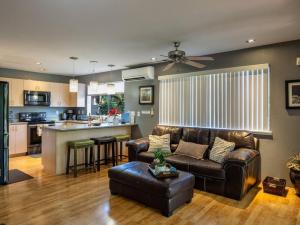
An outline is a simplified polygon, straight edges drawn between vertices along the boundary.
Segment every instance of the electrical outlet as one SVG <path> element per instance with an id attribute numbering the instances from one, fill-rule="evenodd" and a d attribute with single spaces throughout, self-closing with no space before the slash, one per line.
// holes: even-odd
<path id="1" fill-rule="evenodd" d="M 296 65 L 299 66 L 300 66 L 300 57 L 297 57 L 296 61 Z"/>

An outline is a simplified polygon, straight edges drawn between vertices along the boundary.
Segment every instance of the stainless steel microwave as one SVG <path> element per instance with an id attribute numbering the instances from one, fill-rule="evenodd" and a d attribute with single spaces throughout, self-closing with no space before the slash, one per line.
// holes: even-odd
<path id="1" fill-rule="evenodd" d="M 32 91 L 24 90 L 24 106 L 50 106 L 51 102 L 51 94 L 50 92 L 36 91 Z"/>

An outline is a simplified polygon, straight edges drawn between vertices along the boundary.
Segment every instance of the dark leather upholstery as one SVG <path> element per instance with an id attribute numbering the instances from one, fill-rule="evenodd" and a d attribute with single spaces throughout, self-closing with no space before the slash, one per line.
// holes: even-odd
<path id="1" fill-rule="evenodd" d="M 236 199 L 240 199 L 248 192 L 250 188 L 258 184 L 261 179 L 261 160 L 259 150 L 258 152 L 259 143 L 258 139 L 254 138 L 252 133 L 241 131 L 232 131 L 211 129 L 193 128 L 185 128 L 161 126 L 156 126 L 152 134 L 161 135 L 167 133 L 171 133 L 171 144 L 178 144 L 181 138 L 186 141 L 211 145 L 204 157 L 205 160 L 198 160 L 185 156 L 173 155 L 168 157 L 166 160 L 177 168 L 194 174 L 196 178 L 195 183 L 195 187 L 206 191 L 223 195 Z M 219 164 L 208 160 L 209 156 L 209 151 L 214 141 L 215 137 L 219 137 L 228 141 L 237 143 L 234 151 L 227 155 L 223 164 Z M 147 139 L 140 139 L 135 141 L 131 141 L 128 146 L 129 154 L 129 160 L 133 161 L 137 160 L 151 163 L 153 158 L 147 151 L 149 144 Z"/>
<path id="2" fill-rule="evenodd" d="M 150 174 L 148 170 L 148 164 L 141 162 L 130 162 L 125 164 L 111 168 L 108 172 L 108 175 L 110 179 L 110 189 L 112 194 L 119 194 L 141 202 L 153 207 L 161 210 L 164 215 L 169 216 L 174 209 L 185 203 L 190 201 L 193 195 L 193 188 L 196 180 L 192 174 L 180 171 L 178 178 L 166 179 L 157 179 Z"/>
<path id="3" fill-rule="evenodd" d="M 105 136 L 103 137 L 95 138 L 91 138 L 91 140 L 93 140 L 95 144 L 95 145 L 99 145 L 104 144 L 111 143 L 116 141 L 116 138 L 109 136 Z"/>
<path id="4" fill-rule="evenodd" d="M 156 125 L 152 132 L 153 135 L 156 135 L 161 136 L 165 134 L 170 134 L 170 144 L 173 145 L 178 145 L 180 140 L 182 136 L 182 130 L 184 130 L 180 127 L 164 126 L 160 125 Z M 176 151 L 176 148 L 175 149 Z"/>
<path id="5" fill-rule="evenodd" d="M 238 148 L 244 148 L 255 149 L 255 143 L 254 139 L 253 134 L 248 132 L 242 131 L 235 131 L 217 130 L 211 130 L 210 135 L 210 145 L 213 145 L 214 141 L 216 137 L 219 137 L 223 139 L 228 141 L 233 142 L 236 144 L 235 146 L 236 150 Z"/>

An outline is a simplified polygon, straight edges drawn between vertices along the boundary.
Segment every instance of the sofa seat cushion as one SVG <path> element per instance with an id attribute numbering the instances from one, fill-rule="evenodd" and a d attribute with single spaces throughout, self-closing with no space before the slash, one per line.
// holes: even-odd
<path id="1" fill-rule="evenodd" d="M 210 160 L 198 160 L 191 157 L 180 155 L 173 155 L 168 157 L 167 157 L 166 161 L 176 168 L 180 170 L 183 170 L 192 173 L 197 176 L 214 178 L 219 179 L 225 179 L 225 171 L 222 166 L 222 164 L 217 163 Z"/>
<path id="2" fill-rule="evenodd" d="M 182 155 L 178 155 L 174 154 L 175 155 L 168 156 L 166 159 L 167 163 L 169 163 L 177 169 L 189 172 L 189 166 L 193 160 L 197 161 L 197 159 L 194 159 L 194 158 Z"/>
<path id="3" fill-rule="evenodd" d="M 189 171 L 197 176 L 198 175 L 200 176 L 213 178 L 220 179 L 225 179 L 225 171 L 222 166 L 222 164 L 217 163 L 210 160 L 198 160 L 191 162 L 191 163 L 189 167 Z"/>
<path id="4" fill-rule="evenodd" d="M 140 152 L 137 156 L 137 160 L 140 161 L 148 163 L 152 163 L 152 162 L 154 159 L 154 153 L 152 152 Z"/>

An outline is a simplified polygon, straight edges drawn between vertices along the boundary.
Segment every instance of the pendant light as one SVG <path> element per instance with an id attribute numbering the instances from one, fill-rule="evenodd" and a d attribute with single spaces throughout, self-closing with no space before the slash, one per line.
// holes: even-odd
<path id="1" fill-rule="evenodd" d="M 73 60 L 73 77 L 74 78 L 70 79 L 69 84 L 69 91 L 73 93 L 79 92 L 78 91 L 78 81 L 79 80 L 75 79 L 75 63 L 78 58 L 79 57 L 70 57 L 71 60 Z"/>
<path id="2" fill-rule="evenodd" d="M 90 85 L 89 83 L 90 88 L 93 93 L 97 92 L 98 88 L 99 85 L 97 81 L 90 81 Z M 91 73 L 94 74 L 95 72 L 95 64 L 99 62 L 95 60 L 91 60 L 90 63 L 92 65 L 92 69 Z"/>
<path id="3" fill-rule="evenodd" d="M 113 83 L 107 83 L 106 85 L 107 93 L 108 95 L 112 95 L 115 94 L 115 84 Z M 110 67 L 110 73 L 113 73 L 112 72 L 112 68 L 116 65 L 110 64 L 107 66 Z M 109 74 L 111 75 L 113 74 L 111 74 Z"/>

